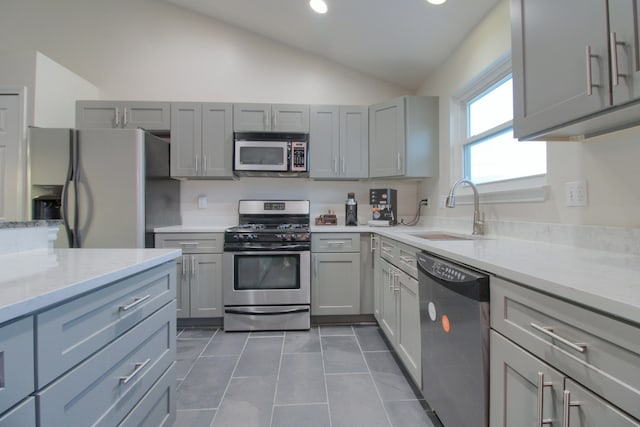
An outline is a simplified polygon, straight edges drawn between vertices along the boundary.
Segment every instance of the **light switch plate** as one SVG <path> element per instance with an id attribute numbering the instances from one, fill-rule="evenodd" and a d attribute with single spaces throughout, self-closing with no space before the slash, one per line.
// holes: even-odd
<path id="1" fill-rule="evenodd" d="M 206 209 L 208 205 L 208 198 L 205 196 L 199 196 L 198 199 L 198 208 L 201 209 Z"/>

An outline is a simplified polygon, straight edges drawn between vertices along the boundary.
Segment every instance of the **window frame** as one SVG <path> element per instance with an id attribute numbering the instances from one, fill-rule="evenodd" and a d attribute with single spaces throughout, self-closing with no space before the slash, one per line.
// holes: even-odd
<path id="1" fill-rule="evenodd" d="M 467 136 L 469 122 L 467 106 L 469 102 L 477 98 L 492 88 L 496 87 L 512 74 L 511 54 L 509 51 L 465 84 L 451 96 L 451 115 L 452 119 L 451 128 L 450 185 L 458 179 L 468 176 L 465 163 L 465 147 L 470 144 L 513 127 L 513 120 L 508 121 L 472 137 Z M 547 184 L 547 174 L 542 174 L 477 184 L 482 202 L 496 203 L 541 202 L 547 200 L 549 191 Z M 473 204 L 471 189 L 461 188 L 456 200 L 460 204 Z"/>

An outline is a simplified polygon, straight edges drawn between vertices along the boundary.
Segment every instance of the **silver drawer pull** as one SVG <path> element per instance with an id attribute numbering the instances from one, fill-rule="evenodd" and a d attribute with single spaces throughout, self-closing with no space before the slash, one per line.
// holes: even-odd
<path id="1" fill-rule="evenodd" d="M 119 378 L 119 384 L 124 385 L 122 384 L 126 384 L 132 380 L 135 376 L 141 372 L 144 368 L 151 360 L 149 357 L 148 359 L 143 362 L 134 364 L 134 369 L 128 376 Z"/>
<path id="2" fill-rule="evenodd" d="M 196 247 L 198 246 L 198 242 L 179 242 L 180 247 L 181 246 L 185 246 Z"/>
<path id="3" fill-rule="evenodd" d="M 546 327 L 540 326 L 532 322 L 530 325 L 531 327 L 548 336 L 563 343 L 578 352 L 583 353 L 586 351 L 587 345 L 584 343 L 574 343 L 552 332 L 554 328 L 550 327 Z"/>
<path id="4" fill-rule="evenodd" d="M 408 263 L 415 263 L 416 261 L 416 259 L 411 257 L 404 256 L 400 256 L 400 258 L 403 262 Z"/>
<path id="5" fill-rule="evenodd" d="M 147 295 L 139 298 L 135 298 L 133 302 L 127 305 L 123 305 L 119 306 L 118 310 L 122 312 L 127 311 L 135 307 L 150 298 L 152 296 L 149 294 Z"/>
<path id="6" fill-rule="evenodd" d="M 327 244 L 332 246 L 337 245 L 341 245 L 341 246 L 345 245 L 346 242 L 342 241 L 328 241 Z"/>

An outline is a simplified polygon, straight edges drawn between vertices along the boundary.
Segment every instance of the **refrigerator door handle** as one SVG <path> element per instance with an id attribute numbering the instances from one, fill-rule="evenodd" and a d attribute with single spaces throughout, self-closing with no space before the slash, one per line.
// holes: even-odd
<path id="1" fill-rule="evenodd" d="M 73 154 L 74 150 L 73 145 L 74 143 L 73 130 L 70 130 L 69 139 L 69 150 L 67 175 L 62 191 L 61 203 L 62 205 L 62 216 L 69 247 L 73 249 L 75 240 L 73 229 L 71 227 L 69 220 L 68 198 L 69 186 L 73 178 Z"/>
<path id="2" fill-rule="evenodd" d="M 79 167 L 80 161 L 80 155 L 79 130 L 72 130 L 73 136 L 72 135 L 73 146 L 73 181 L 74 195 L 73 199 L 74 205 L 74 210 L 73 233 L 74 240 L 72 248 L 81 248 L 81 240 L 79 230 L 79 217 L 80 213 L 79 206 L 79 197 L 78 190 L 80 178 L 80 171 Z"/>

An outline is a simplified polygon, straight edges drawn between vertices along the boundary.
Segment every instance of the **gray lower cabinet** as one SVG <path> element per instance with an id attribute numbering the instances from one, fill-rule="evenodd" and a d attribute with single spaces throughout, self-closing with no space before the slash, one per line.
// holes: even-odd
<path id="1" fill-rule="evenodd" d="M 356 233 L 317 233 L 312 235 L 312 242 L 311 315 L 353 315 L 360 314 L 361 283 L 360 276 L 361 270 L 360 235 Z"/>
<path id="2" fill-rule="evenodd" d="M 24 403 L 20 405 L 21 409 L 16 408 L 9 410 L 15 405 L 29 396 L 35 390 L 34 371 L 34 334 L 33 317 L 29 316 L 20 320 L 5 324 L 0 327 L 0 426 L 11 426 L 10 420 L 29 418 L 35 418 L 35 409 L 29 416 L 29 404 Z"/>
<path id="3" fill-rule="evenodd" d="M 198 178 L 233 178 L 232 164 L 233 160 L 233 104 L 221 103 L 172 103 L 171 108 L 172 121 L 171 132 L 171 176 L 175 177 Z"/>
<path id="4" fill-rule="evenodd" d="M 382 177 L 406 177 L 417 178 L 433 176 L 436 172 L 438 135 L 438 97 L 406 96 L 369 106 L 369 177 L 373 178 Z"/>
<path id="5" fill-rule="evenodd" d="M 381 325 L 383 312 L 382 307 L 383 302 L 382 293 L 383 288 L 382 279 L 383 275 L 382 270 L 382 259 L 380 255 L 380 251 L 381 237 L 372 234 L 371 241 L 371 245 L 373 269 L 373 278 L 374 316 L 377 322 Z"/>
<path id="6" fill-rule="evenodd" d="M 418 386 L 422 384 L 421 363 L 420 303 L 418 289 L 416 254 L 420 250 L 399 242 L 379 236 L 377 263 L 374 286 L 376 318 L 381 328 L 394 347 L 403 364 Z"/>
<path id="7" fill-rule="evenodd" d="M 139 128 L 156 131 L 170 131 L 171 119 L 170 103 L 166 102 L 122 101 L 76 101 L 76 127 L 81 129 L 88 128 L 119 128 L 134 129 Z"/>
<path id="8" fill-rule="evenodd" d="M 575 426 L 640 426 L 640 370 L 640 325 L 624 322 L 615 318 L 496 277 L 491 277 L 491 349 L 490 353 L 491 373 L 491 426 L 540 425 L 538 418 L 551 419 L 552 425 Z M 568 410 L 569 422 L 563 420 Z"/>
<path id="9" fill-rule="evenodd" d="M 36 412 L 35 397 L 29 397 L 23 402 L 5 413 L 0 415 L 0 427 L 31 427 L 36 425 Z"/>
<path id="10" fill-rule="evenodd" d="M 223 233 L 162 233 L 155 236 L 155 246 L 165 248 L 181 248 L 184 254 L 177 260 L 177 318 L 210 318 L 223 316 L 222 291 L 222 253 Z"/>
<path id="11" fill-rule="evenodd" d="M 311 178 L 341 179 L 352 179 L 365 178 L 369 177 L 368 148 L 369 144 L 368 133 L 368 111 L 366 106 L 331 106 L 311 105 L 310 110 L 310 128 L 309 143 L 313 154 L 311 158 L 310 173 Z"/>
<path id="12" fill-rule="evenodd" d="M 491 330 L 490 342 L 491 356 L 490 376 L 490 423 L 491 427 L 557 425 L 577 427 L 581 426 L 634 427 L 640 426 L 640 421 L 626 414 L 596 394 L 561 373 L 496 332 Z"/>
<path id="13" fill-rule="evenodd" d="M 233 130 L 237 132 L 284 132 L 309 133 L 309 106 L 300 104 L 272 104 L 244 103 L 244 104 L 233 104 L 233 115 L 234 119 Z"/>

